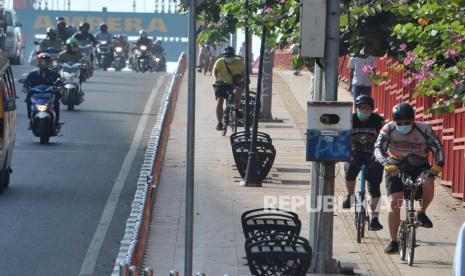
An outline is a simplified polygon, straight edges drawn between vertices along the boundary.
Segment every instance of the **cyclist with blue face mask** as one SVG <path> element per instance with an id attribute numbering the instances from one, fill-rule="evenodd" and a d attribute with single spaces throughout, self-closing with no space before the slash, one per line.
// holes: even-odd
<path id="1" fill-rule="evenodd" d="M 355 101 L 356 111 L 353 115 L 352 122 L 353 122 L 352 133 L 352 156 L 351 161 L 345 164 L 345 177 L 348 194 L 343 203 L 343 208 L 349 209 L 355 201 L 355 197 L 354 192 L 356 183 L 356 179 L 361 170 L 362 166 L 366 165 L 366 179 L 368 183 L 368 188 L 371 198 L 370 202 L 371 212 L 371 218 L 369 230 L 374 231 L 382 230 L 383 226 L 379 223 L 377 207 L 381 195 L 380 190 L 380 183 L 382 182 L 383 168 L 381 164 L 375 159 L 373 154 L 374 150 L 374 146 L 379 133 L 384 124 L 384 118 L 376 113 L 373 112 L 374 108 L 374 101 L 370 96 L 362 95 L 357 97 Z"/>
<path id="2" fill-rule="evenodd" d="M 387 254 L 398 252 L 399 246 L 397 239 L 397 234 L 400 222 L 400 211 L 404 196 L 403 183 L 397 173 L 398 169 L 397 165 L 402 160 L 403 164 L 407 164 L 403 170 L 404 173 L 415 179 L 423 172 L 429 170 L 435 174 L 439 174 L 444 164 L 444 156 L 443 147 L 432 128 L 427 124 L 419 122 L 415 122 L 415 114 L 412 106 L 406 103 L 401 103 L 393 107 L 392 113 L 393 121 L 388 123 L 382 128 L 375 145 L 375 155 L 378 160 L 384 167 L 386 171 L 386 186 L 389 197 L 391 209 L 388 216 L 389 228 L 390 236 L 391 240 L 386 246 L 384 250 Z M 434 178 L 430 176 L 422 186 L 422 193 L 420 190 L 416 195 L 420 201 L 421 209 L 417 213 L 417 219 L 424 228 L 432 228 L 433 224 L 425 213 L 434 196 Z M 428 155 L 430 151 L 434 154 L 435 160 L 435 165 L 431 167 L 428 161 Z"/>

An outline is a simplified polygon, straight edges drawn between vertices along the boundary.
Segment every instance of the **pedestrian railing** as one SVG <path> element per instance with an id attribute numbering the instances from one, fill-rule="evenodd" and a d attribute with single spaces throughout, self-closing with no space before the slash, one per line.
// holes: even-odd
<path id="1" fill-rule="evenodd" d="M 154 276 L 154 272 L 153 268 L 146 268 L 143 270 L 143 274 L 139 273 L 138 272 L 136 267 L 134 266 L 130 266 L 127 264 L 122 264 L 124 263 L 120 264 L 120 272 L 119 276 L 136 276 L 140 275 L 147 276 Z M 180 276 L 180 273 L 176 270 L 171 270 L 169 274 L 169 276 Z M 197 271 L 196 276 L 206 276 L 206 274 L 202 272 L 198 272 Z M 227 273 L 223 275 L 226 276 L 232 276 L 231 274 Z"/>
<path id="2" fill-rule="evenodd" d="M 144 160 L 142 166 L 137 184 L 137 188 L 132 205 L 131 212 L 126 224 L 126 229 L 115 264 L 112 275 L 137 275 L 135 269 L 142 266 L 146 236 L 148 232 L 151 213 L 151 209 L 157 188 L 159 172 L 161 169 L 162 158 L 168 135 L 169 125 L 177 95 L 182 77 L 186 67 L 186 60 L 184 52 L 179 59 L 177 70 L 172 79 L 170 86 L 165 92 L 162 99 L 156 121 L 150 136 Z M 147 271 L 148 275 L 154 275 Z"/>

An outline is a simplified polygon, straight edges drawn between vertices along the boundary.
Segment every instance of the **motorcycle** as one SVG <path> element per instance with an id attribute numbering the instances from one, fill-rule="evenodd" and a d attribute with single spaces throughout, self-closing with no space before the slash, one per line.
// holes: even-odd
<path id="1" fill-rule="evenodd" d="M 32 131 L 35 136 L 40 138 L 40 144 L 45 144 L 49 143 L 50 137 L 56 136 L 59 132 L 56 126 L 56 116 L 54 107 L 55 97 L 57 97 L 57 86 L 52 86 L 40 85 L 31 88 L 26 92 L 30 94 L 31 100 L 31 119 Z"/>
<path id="2" fill-rule="evenodd" d="M 97 46 L 97 61 L 99 65 L 103 70 L 103 71 L 107 71 L 107 70 L 110 65 L 110 58 L 111 60 L 110 53 L 110 44 L 106 41 L 102 40 L 101 42 L 100 40 Z"/>
<path id="3" fill-rule="evenodd" d="M 163 55 L 157 54 L 158 55 L 154 55 L 153 60 L 154 58 L 153 69 L 154 71 L 159 72 L 166 72 L 166 63 L 164 58 Z"/>
<path id="4" fill-rule="evenodd" d="M 92 44 L 85 42 L 84 42 L 80 44 L 80 50 L 83 55 L 84 55 L 89 66 L 87 72 L 89 73 L 85 76 L 85 80 L 86 79 L 90 78 L 93 74 L 94 70 L 92 61 L 94 60 L 93 57 L 93 48 Z"/>
<path id="5" fill-rule="evenodd" d="M 122 70 L 126 65 L 126 61 L 125 54 L 123 47 L 119 46 L 116 46 L 114 50 L 114 67 L 117 72 Z"/>
<path id="6" fill-rule="evenodd" d="M 61 68 L 60 75 L 63 81 L 64 87 L 63 95 L 61 98 L 62 103 L 67 106 L 67 110 L 72 111 L 74 110 L 75 105 L 78 105 L 83 102 L 80 80 L 80 75 L 82 64 L 80 63 L 62 63 Z"/>
<path id="7" fill-rule="evenodd" d="M 148 47 L 145 45 L 140 45 L 136 50 L 135 56 L 136 62 L 136 71 L 139 72 L 145 73 L 146 71 L 150 69 L 150 64 L 149 66 L 150 58 L 150 52 L 148 51 Z"/>

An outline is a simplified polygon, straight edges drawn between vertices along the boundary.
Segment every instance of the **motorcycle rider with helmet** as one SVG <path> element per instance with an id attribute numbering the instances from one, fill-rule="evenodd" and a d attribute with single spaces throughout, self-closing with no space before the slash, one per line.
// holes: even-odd
<path id="1" fill-rule="evenodd" d="M 356 183 L 356 179 L 361 170 L 363 165 L 366 167 L 365 174 L 365 178 L 368 183 L 368 191 L 370 194 L 371 220 L 368 229 L 372 231 L 380 231 L 383 227 L 379 222 L 378 217 L 379 213 L 377 209 L 379 200 L 381 196 L 380 185 L 382 181 L 383 171 L 383 167 L 376 159 L 373 154 L 374 150 L 374 146 L 379 133 L 384 124 L 384 118 L 376 113 L 373 112 L 374 108 L 374 100 L 370 96 L 364 95 L 360 95 L 355 100 L 356 113 L 353 114 L 352 119 L 353 126 L 352 129 L 352 152 L 351 161 L 345 164 L 345 178 L 348 194 L 343 203 L 343 209 L 349 209 L 355 201 L 355 197 L 354 192 Z"/>
<path id="2" fill-rule="evenodd" d="M 161 60 L 161 64 L 162 62 L 164 69 L 166 66 L 166 62 L 165 51 L 163 47 L 162 46 L 162 41 L 157 39 L 153 45 L 152 50 L 151 48 L 152 55 L 157 56 L 159 56 Z"/>
<path id="3" fill-rule="evenodd" d="M 50 27 L 48 28 L 47 29 L 47 37 L 41 41 L 37 47 L 37 52 L 45 50 L 48 48 L 56 48 L 61 50 L 63 46 L 63 41 L 62 41 L 58 38 L 57 37 L 57 31 L 54 27 Z"/>
<path id="4" fill-rule="evenodd" d="M 29 93 L 29 89 L 36 86 L 43 85 L 49 86 L 56 85 L 60 79 L 60 75 L 50 69 L 53 63 L 52 59 L 49 54 L 45 53 L 40 53 L 37 57 L 37 64 L 40 69 L 30 72 L 27 76 L 23 86 L 24 88 L 24 92 L 27 92 L 28 94 L 25 101 L 27 105 L 27 114 L 29 121 L 30 119 L 29 130 L 33 129 L 32 128 L 31 113 L 32 113 L 31 108 L 32 103 L 31 100 L 31 94 Z M 59 101 L 60 97 L 60 93 L 58 91 L 55 96 L 54 108 L 56 115 L 56 128 L 59 129 L 60 127 L 60 105 Z"/>
<path id="5" fill-rule="evenodd" d="M 140 30 L 139 33 L 139 39 L 136 41 L 134 50 L 139 48 L 139 47 L 143 45 L 147 47 L 147 51 L 150 55 L 151 51 L 151 48 L 153 43 L 152 39 L 149 38 L 148 35 L 147 31 L 143 30 Z M 133 53 L 132 64 L 133 69 L 136 65 L 137 64 L 135 55 Z M 149 67 L 152 67 L 152 61 L 151 63 L 152 58 L 150 56 L 149 59 Z"/>
<path id="6" fill-rule="evenodd" d="M 108 32 L 108 25 L 104 23 L 103 23 L 99 25 L 99 28 L 100 32 L 99 32 L 95 35 L 95 39 L 99 42 L 100 41 L 107 41 L 105 42 L 109 45 L 110 53 L 110 62 L 112 61 L 113 55 L 112 39 L 113 35 L 112 34 Z"/>
<path id="7" fill-rule="evenodd" d="M 86 22 L 82 22 L 79 26 L 79 32 L 75 33 L 73 36 L 78 42 L 85 41 L 88 43 L 92 43 L 94 45 L 97 43 L 96 38 L 90 33 L 89 32 L 90 28 L 90 24 Z"/>
<path id="8" fill-rule="evenodd" d="M 74 34 L 73 31 L 70 26 L 67 25 L 64 18 L 60 16 L 56 18 L 56 24 L 57 36 L 60 40 L 64 42 Z"/>
<path id="9" fill-rule="evenodd" d="M 390 237 L 390 241 L 384 249 L 385 254 L 390 254 L 398 252 L 399 246 L 397 239 L 397 234 L 400 223 L 400 211 L 404 197 L 404 188 L 402 180 L 397 173 L 400 165 L 403 173 L 410 176 L 415 179 L 425 171 L 430 171 L 433 175 L 429 175 L 426 181 L 421 185 L 416 194 L 415 198 L 420 200 L 421 210 L 417 211 L 416 219 L 422 227 L 428 228 L 432 228 L 433 224 L 425 212 L 432 201 L 434 196 L 434 175 L 439 174 L 444 166 L 444 154 L 442 145 L 432 128 L 427 124 L 415 121 L 415 113 L 413 107 L 407 103 L 401 103 L 394 106 L 392 112 L 393 121 L 386 124 L 381 130 L 375 145 L 375 155 L 379 162 L 383 165 L 386 172 L 385 180 L 390 202 L 390 211 L 388 217 Z M 434 155 L 435 164 L 431 166 L 428 160 L 429 151 Z"/>
<path id="10" fill-rule="evenodd" d="M 66 50 L 62 51 L 58 56 L 58 63 L 80 63 L 85 59 L 84 55 L 80 52 L 80 50 L 78 42 L 75 38 L 69 38 L 66 42 Z M 81 69 L 80 79 L 81 83 L 85 80 L 85 78 L 88 74 L 88 72 L 86 68 Z M 87 65 L 89 64 L 84 64 Z"/>

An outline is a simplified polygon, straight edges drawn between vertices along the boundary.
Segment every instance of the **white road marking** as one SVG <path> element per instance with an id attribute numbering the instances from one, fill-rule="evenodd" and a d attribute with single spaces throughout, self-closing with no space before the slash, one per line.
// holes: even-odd
<path id="1" fill-rule="evenodd" d="M 94 272 L 97 260 L 102 246 L 106 236 L 119 200 L 122 191 L 127 179 L 138 149 L 149 118 L 149 114 L 153 106 L 157 93 L 161 87 L 164 78 L 159 78 L 148 99 L 144 109 L 143 114 L 140 119 L 134 136 L 128 152 L 125 158 L 121 169 L 112 189 L 111 193 L 108 198 L 106 205 L 92 240 L 89 246 L 80 270 L 79 276 L 91 276 Z"/>

